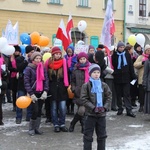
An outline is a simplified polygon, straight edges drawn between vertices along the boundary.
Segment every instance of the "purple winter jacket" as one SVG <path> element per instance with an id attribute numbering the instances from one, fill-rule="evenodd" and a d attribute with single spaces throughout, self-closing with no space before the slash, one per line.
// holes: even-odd
<path id="1" fill-rule="evenodd" d="M 26 90 L 29 95 L 35 94 L 38 93 L 42 93 L 37 91 L 36 90 L 36 66 L 33 64 L 31 63 L 30 62 L 24 71 L 24 85 Z M 48 92 L 49 88 L 49 83 L 48 74 L 45 68 L 44 69 L 44 74 L 45 80 L 43 82 L 43 91 L 44 91 Z"/>

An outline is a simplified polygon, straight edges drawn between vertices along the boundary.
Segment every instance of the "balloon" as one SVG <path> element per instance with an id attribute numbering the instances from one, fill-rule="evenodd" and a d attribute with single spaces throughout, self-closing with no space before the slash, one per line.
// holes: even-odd
<path id="1" fill-rule="evenodd" d="M 47 62 L 45 61 L 51 57 L 51 53 L 47 52 L 48 53 L 44 53 L 43 58 L 42 58 L 44 62 Z"/>
<path id="2" fill-rule="evenodd" d="M 135 35 L 131 35 L 128 37 L 128 41 L 130 45 L 134 46 L 136 42 L 136 38 Z"/>
<path id="3" fill-rule="evenodd" d="M 49 44 L 50 40 L 48 37 L 44 36 L 40 36 L 38 44 L 40 46 L 47 46 Z"/>
<path id="4" fill-rule="evenodd" d="M 40 34 L 37 32 L 33 32 L 30 34 L 31 40 L 31 44 L 33 45 L 38 44 L 40 38 Z"/>
<path id="5" fill-rule="evenodd" d="M 1 53 L 2 53 L 6 55 L 12 55 L 15 51 L 15 50 L 14 46 L 10 45 L 6 45 L 2 50 L 1 48 Z"/>
<path id="6" fill-rule="evenodd" d="M 20 42 L 21 40 L 22 44 L 26 44 L 30 45 L 31 43 L 31 39 L 29 35 L 27 34 L 29 33 L 22 33 L 20 36 Z"/>
<path id="7" fill-rule="evenodd" d="M 26 52 L 25 49 L 26 46 L 24 45 L 20 45 L 21 50 L 21 54 L 24 56 Z"/>
<path id="8" fill-rule="evenodd" d="M 73 99 L 74 97 L 74 93 L 72 93 L 71 89 L 71 85 L 70 85 L 67 90 L 68 91 L 68 95 L 69 99 Z"/>
<path id="9" fill-rule="evenodd" d="M 78 29 L 81 33 L 82 32 L 86 29 L 87 25 L 87 24 L 84 20 L 80 20 L 82 21 L 79 21 L 78 25 Z"/>
<path id="10" fill-rule="evenodd" d="M 20 97 L 16 100 L 16 104 L 18 108 L 22 108 L 20 109 L 26 108 L 30 105 L 32 100 L 31 99 L 30 97 L 26 96 L 22 96 Z"/>
<path id="11" fill-rule="evenodd" d="M 1 37 L 0 40 L 0 51 L 6 46 L 8 45 L 7 39 L 5 37 Z"/>
<path id="12" fill-rule="evenodd" d="M 136 42 L 142 47 L 144 47 L 145 41 L 145 36 L 142 34 L 137 34 L 136 37 Z"/>

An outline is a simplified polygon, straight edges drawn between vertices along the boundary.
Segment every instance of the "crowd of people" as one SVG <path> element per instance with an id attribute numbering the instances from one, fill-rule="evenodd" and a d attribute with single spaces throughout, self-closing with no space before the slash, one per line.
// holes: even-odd
<path id="1" fill-rule="evenodd" d="M 116 115 L 122 115 L 125 108 L 126 112 L 126 115 L 130 117 L 136 117 L 136 114 L 132 112 L 133 107 L 137 107 L 137 103 L 140 102 L 139 112 L 150 113 L 150 101 L 149 103 L 150 91 L 149 77 L 150 63 L 150 45 L 146 45 L 143 49 L 137 42 L 134 47 L 128 44 L 125 45 L 123 42 L 119 41 L 116 48 L 113 46 L 108 49 L 105 45 L 99 44 L 96 49 L 91 45 L 89 45 L 88 53 L 82 52 L 78 54 L 74 54 L 74 46 L 68 46 L 63 55 L 61 48 L 55 46 L 51 48 L 47 47 L 42 50 L 36 46 L 26 45 L 26 55 L 22 57 L 20 45 L 15 46 L 15 51 L 13 55 L 9 56 L 2 54 L 0 56 L 0 63 L 1 67 L 0 74 L 0 125 L 4 125 L 3 120 L 2 103 L 8 102 L 12 104 L 13 111 L 16 112 L 16 124 L 21 124 L 22 120 L 22 110 L 16 106 L 16 98 L 27 95 L 33 100 L 26 110 L 26 121 L 29 121 L 29 135 L 41 134 L 43 133 L 40 129 L 41 117 L 43 105 L 44 105 L 46 118 L 45 123 L 52 122 L 54 126 L 54 132 L 73 132 L 77 122 L 80 121 L 81 125 L 81 131 L 84 135 L 84 150 L 92 150 L 93 133 L 95 128 L 97 137 L 98 149 L 103 150 L 105 149 L 105 141 L 107 136 L 106 131 L 106 121 L 105 117 L 107 111 L 116 111 Z M 70 124 L 69 128 L 67 128 L 65 123 L 66 119 L 66 114 L 71 114 L 75 114 Z M 51 57 L 44 62 L 42 57 L 46 53 L 51 53 Z M 71 91 L 74 95 L 73 99 L 68 97 L 68 87 L 71 87 Z"/>

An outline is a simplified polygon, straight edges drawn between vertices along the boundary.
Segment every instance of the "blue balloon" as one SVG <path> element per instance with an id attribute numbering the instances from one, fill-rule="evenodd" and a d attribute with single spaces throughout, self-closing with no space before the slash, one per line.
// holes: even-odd
<path id="1" fill-rule="evenodd" d="M 25 56 L 26 50 L 25 52 L 25 47 L 27 46 L 21 45 L 20 44 L 21 52 L 22 56 Z"/>
<path id="2" fill-rule="evenodd" d="M 30 45 L 31 44 L 31 40 L 30 36 L 26 33 L 22 33 L 20 36 L 20 42 L 21 40 L 22 44 L 26 44 Z"/>

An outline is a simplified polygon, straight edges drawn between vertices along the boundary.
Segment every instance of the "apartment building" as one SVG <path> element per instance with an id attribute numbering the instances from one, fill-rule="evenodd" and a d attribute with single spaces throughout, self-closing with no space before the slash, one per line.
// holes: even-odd
<path id="1" fill-rule="evenodd" d="M 52 46 L 54 42 L 55 36 L 61 19 L 63 19 L 66 25 L 70 13 L 73 19 L 74 27 L 71 34 L 75 44 L 78 40 L 84 40 L 86 44 L 92 44 L 96 47 L 98 45 L 100 36 L 102 29 L 106 8 L 107 0 L 0 0 L 0 30 L 4 30 L 9 19 L 14 25 L 18 20 L 19 24 L 19 34 L 24 32 L 28 33 L 32 33 L 33 31 L 37 31 L 42 35 L 46 36 L 50 38 L 50 46 Z M 116 30 L 114 38 L 115 42 L 118 42 L 119 40 L 123 40 L 124 10 L 124 0 L 112 0 L 113 4 L 113 9 L 115 22 Z M 87 25 L 86 30 L 82 33 L 79 32 L 77 26 L 80 20 L 86 21 Z"/>

